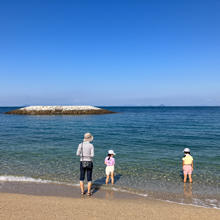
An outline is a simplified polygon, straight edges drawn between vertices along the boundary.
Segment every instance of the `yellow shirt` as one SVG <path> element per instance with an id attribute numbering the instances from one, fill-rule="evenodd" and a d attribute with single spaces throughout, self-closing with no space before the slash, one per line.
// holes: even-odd
<path id="1" fill-rule="evenodd" d="M 184 161 L 184 165 L 191 165 L 193 161 L 193 157 L 191 155 L 187 154 L 186 155 L 186 156 L 181 159 Z"/>

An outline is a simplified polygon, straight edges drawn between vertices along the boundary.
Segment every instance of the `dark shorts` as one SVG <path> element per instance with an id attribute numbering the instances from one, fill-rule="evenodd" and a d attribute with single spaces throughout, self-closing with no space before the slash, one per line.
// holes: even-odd
<path id="1" fill-rule="evenodd" d="M 92 181 L 92 177 L 93 163 L 91 168 L 83 168 L 82 166 L 82 162 L 80 162 L 80 181 L 84 181 L 85 177 L 85 173 L 87 173 L 87 180 L 88 182 Z"/>

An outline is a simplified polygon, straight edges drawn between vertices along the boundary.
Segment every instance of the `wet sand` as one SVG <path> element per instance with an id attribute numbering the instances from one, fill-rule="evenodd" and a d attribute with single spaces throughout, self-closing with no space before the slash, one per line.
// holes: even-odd
<path id="1" fill-rule="evenodd" d="M 67 186 L 54 184 L 48 184 L 4 182 L 0 184 L 0 219 L 153 219 L 176 219 L 174 220 L 183 219 L 211 219 L 215 220 L 220 219 L 220 210 L 208 208 L 203 208 L 187 205 L 183 205 L 145 198 L 139 197 L 139 196 L 121 192 L 115 192 L 111 190 L 104 190 L 97 188 L 92 197 L 84 196 L 80 195 L 78 187 Z"/>
<path id="2" fill-rule="evenodd" d="M 0 193 L 5 193 L 22 194 L 40 196 L 48 196 L 63 197 L 78 198 L 82 198 L 81 196 L 79 187 L 70 185 L 59 184 L 49 183 L 45 183 L 23 182 L 6 182 L 0 181 Z M 99 186 L 94 186 L 93 184 L 92 190 L 93 194 L 92 197 L 102 199 L 140 199 L 141 197 L 137 195 L 128 193 L 120 192 L 116 192 L 112 190 L 111 189 L 111 185 L 109 185 L 109 190 L 104 190 Z"/>

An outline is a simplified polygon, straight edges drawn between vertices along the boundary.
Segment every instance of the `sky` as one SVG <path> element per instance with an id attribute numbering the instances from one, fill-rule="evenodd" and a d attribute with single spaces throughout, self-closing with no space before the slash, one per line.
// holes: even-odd
<path id="1" fill-rule="evenodd" d="M 99 1 L 83 0 L 77 1 L 71 0 L 0 0 L 0 106 L 47 105 L 88 105 L 105 106 L 132 105 L 136 106 L 161 105 L 182 106 L 191 105 L 220 105 L 220 0 L 132 0 L 103 0 Z"/>

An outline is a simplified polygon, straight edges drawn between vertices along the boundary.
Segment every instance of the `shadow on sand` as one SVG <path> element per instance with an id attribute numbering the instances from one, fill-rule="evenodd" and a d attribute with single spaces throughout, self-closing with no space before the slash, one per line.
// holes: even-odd
<path id="1" fill-rule="evenodd" d="M 106 177 L 101 177 L 103 178 L 98 179 L 93 182 L 92 191 L 93 194 L 99 191 L 102 186 L 106 184 L 105 183 Z M 118 182 L 122 175 L 120 174 L 118 174 L 114 176 L 114 182 L 116 183 Z"/>

